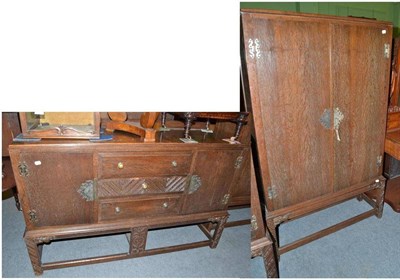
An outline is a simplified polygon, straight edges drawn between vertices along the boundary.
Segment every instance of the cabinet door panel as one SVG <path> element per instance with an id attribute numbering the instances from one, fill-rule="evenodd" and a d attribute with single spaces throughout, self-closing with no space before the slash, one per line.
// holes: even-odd
<path id="1" fill-rule="evenodd" d="M 336 191 L 381 175 L 383 156 L 386 115 L 388 95 L 388 79 L 390 59 L 384 57 L 384 44 L 391 42 L 391 30 L 386 30 L 386 34 L 382 34 L 382 28 L 376 26 L 332 24 L 332 69 L 333 81 L 332 86 L 334 102 L 333 108 L 339 108 L 344 117 L 339 127 L 340 142 L 335 136 L 334 144 L 335 158 L 335 174 L 334 187 Z"/>
<path id="2" fill-rule="evenodd" d="M 91 222 L 92 202 L 87 202 L 78 192 L 79 187 L 87 180 L 93 180 L 93 159 L 92 154 L 70 153 L 37 153 L 21 153 L 21 161 L 25 163 L 27 167 L 29 175 L 24 180 L 24 187 L 29 203 L 30 209 L 24 209 L 24 212 L 35 211 L 38 221 L 33 224 L 36 226 L 45 226 L 87 223 Z"/>
<path id="3" fill-rule="evenodd" d="M 229 200 L 223 202 L 225 195 L 230 194 L 230 190 L 235 173 L 237 169 L 235 166 L 237 158 L 241 155 L 241 151 L 235 150 L 210 150 L 206 151 L 198 151 L 194 162 L 193 175 L 199 176 L 201 180 L 201 184 L 199 188 L 193 192 L 186 194 L 182 212 L 183 214 L 187 214 L 207 211 L 222 210 L 227 208 Z"/>
<path id="4" fill-rule="evenodd" d="M 333 147 L 332 143 L 333 131 L 325 128 L 321 123 L 320 119 L 326 109 L 331 108 L 330 87 L 330 30 L 328 22 L 321 22 L 294 17 L 289 20 L 275 15 L 267 14 L 249 14 L 243 13 L 242 18 L 246 61 L 248 73 L 258 150 L 264 188 L 266 194 L 267 206 L 269 210 L 274 210 L 302 202 L 331 192 L 333 184 Z M 257 48 L 253 47 L 257 38 L 259 53 L 257 59 Z M 268 192 L 269 187 L 273 191 Z"/>

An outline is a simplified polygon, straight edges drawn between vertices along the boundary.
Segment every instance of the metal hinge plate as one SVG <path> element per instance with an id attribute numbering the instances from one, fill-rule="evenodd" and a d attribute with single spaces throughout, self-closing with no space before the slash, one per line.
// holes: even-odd
<path id="1" fill-rule="evenodd" d="M 18 169 L 20 176 L 25 177 L 29 176 L 29 171 L 26 163 L 25 162 L 21 162 L 20 164 L 19 162 Z"/>
<path id="2" fill-rule="evenodd" d="M 255 59 L 255 58 L 257 59 L 261 57 L 260 44 L 260 42 L 258 38 L 252 39 L 251 38 L 248 40 L 248 44 L 249 54 L 250 58 Z"/>
<path id="3" fill-rule="evenodd" d="M 30 210 L 28 213 L 30 222 L 33 223 L 37 223 L 38 221 L 37 215 L 35 210 Z"/>
<path id="4" fill-rule="evenodd" d="M 93 201 L 95 198 L 94 185 L 94 181 L 92 180 L 88 180 L 81 184 L 81 185 L 78 190 L 78 191 L 83 198 L 87 201 Z"/>
<path id="5" fill-rule="evenodd" d="M 202 184 L 201 177 L 197 175 L 192 175 L 190 179 L 189 189 L 188 190 L 188 194 L 191 194 L 195 192 L 200 188 Z"/>
<path id="6" fill-rule="evenodd" d="M 385 45 L 384 43 L 384 57 L 386 58 L 390 58 L 390 44 L 386 43 Z"/>
<path id="7" fill-rule="evenodd" d="M 268 187 L 268 197 L 269 199 L 273 199 L 277 197 L 277 193 L 276 186 L 273 185 L 273 186 Z"/>
<path id="8" fill-rule="evenodd" d="M 376 164 L 378 168 L 382 166 L 383 159 L 382 155 L 380 155 L 377 157 L 377 161 Z"/>
<path id="9" fill-rule="evenodd" d="M 225 194 L 221 202 L 222 204 L 226 205 L 228 203 L 230 196 L 230 194 Z"/>
<path id="10" fill-rule="evenodd" d="M 252 215 L 251 220 L 251 227 L 253 231 L 256 231 L 258 228 L 257 220 L 255 215 Z"/>
<path id="11" fill-rule="evenodd" d="M 239 169 L 241 167 L 243 160 L 243 156 L 238 156 L 235 162 L 235 166 L 234 167 L 235 169 Z"/>

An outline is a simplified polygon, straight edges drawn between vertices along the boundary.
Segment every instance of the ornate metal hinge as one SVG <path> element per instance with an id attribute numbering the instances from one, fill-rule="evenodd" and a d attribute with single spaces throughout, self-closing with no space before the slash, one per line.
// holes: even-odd
<path id="1" fill-rule="evenodd" d="M 384 43 L 384 57 L 386 58 L 390 58 L 391 53 L 390 52 L 390 44 L 386 43 L 385 45 Z"/>
<path id="2" fill-rule="evenodd" d="M 382 155 L 380 155 L 377 157 L 377 161 L 376 164 L 378 168 L 382 166 L 382 163 L 383 159 Z"/>
<path id="3" fill-rule="evenodd" d="M 87 201 L 93 201 L 95 198 L 94 185 L 94 181 L 92 180 L 88 180 L 81 184 L 81 185 L 78 190 L 78 193 Z"/>
<path id="4" fill-rule="evenodd" d="M 257 220 L 255 215 L 252 215 L 251 220 L 251 227 L 253 231 L 256 231 L 258 228 Z"/>
<path id="5" fill-rule="evenodd" d="M 29 221 L 32 223 L 37 223 L 38 221 L 37 215 L 35 210 L 30 210 L 28 213 L 29 217 Z"/>
<path id="6" fill-rule="evenodd" d="M 25 162 L 21 162 L 20 164 L 19 162 L 18 169 L 20 176 L 25 177 L 29 176 L 29 171 L 27 166 Z"/>
<path id="7" fill-rule="evenodd" d="M 235 162 L 234 168 L 237 169 L 239 169 L 241 167 L 243 160 L 243 156 L 238 156 Z"/>
<path id="8" fill-rule="evenodd" d="M 268 197 L 269 199 L 273 199 L 277 197 L 277 193 L 276 186 L 274 185 L 269 187 L 268 188 Z"/>
<path id="9" fill-rule="evenodd" d="M 230 194 L 225 194 L 221 202 L 222 204 L 226 205 L 228 203 L 230 196 Z"/>
<path id="10" fill-rule="evenodd" d="M 198 190 L 200 188 L 202 184 L 200 176 L 196 175 L 192 175 L 190 180 L 189 189 L 188 193 L 191 194 Z"/>
<path id="11" fill-rule="evenodd" d="M 249 55 L 252 59 L 256 58 L 257 59 L 261 57 L 260 44 L 260 42 L 258 38 L 254 39 L 254 40 L 250 38 L 248 41 Z"/>

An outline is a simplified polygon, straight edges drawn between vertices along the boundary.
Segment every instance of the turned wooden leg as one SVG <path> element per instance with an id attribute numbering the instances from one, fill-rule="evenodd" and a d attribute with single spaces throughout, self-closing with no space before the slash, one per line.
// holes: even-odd
<path id="1" fill-rule="evenodd" d="M 380 180 L 378 184 L 377 182 L 377 190 L 378 192 L 376 200 L 376 217 L 381 218 L 383 213 L 384 202 L 384 198 L 385 190 L 386 180 Z"/>
<path id="2" fill-rule="evenodd" d="M 184 114 L 185 119 L 184 128 L 184 138 L 188 139 L 189 138 L 190 138 L 189 134 L 192 124 L 192 122 L 196 119 L 195 114 L 196 113 L 188 112 Z"/>
<path id="3" fill-rule="evenodd" d="M 129 254 L 133 254 L 138 253 L 145 251 L 148 229 L 147 227 L 138 227 L 136 228 L 132 228 L 131 230 L 130 245 Z"/>
<path id="4" fill-rule="evenodd" d="M 210 248 L 216 248 L 217 246 L 223 231 L 225 225 L 228 218 L 228 215 L 213 220 L 213 222 L 217 222 L 217 225 L 213 235 L 212 241 L 210 245 Z"/>
<path id="5" fill-rule="evenodd" d="M 35 275 L 37 275 L 38 276 L 43 274 L 43 270 L 41 266 L 41 253 L 39 249 L 38 244 L 33 240 L 29 238 L 26 238 L 24 239 L 27 247 L 28 252 L 31 262 Z"/>

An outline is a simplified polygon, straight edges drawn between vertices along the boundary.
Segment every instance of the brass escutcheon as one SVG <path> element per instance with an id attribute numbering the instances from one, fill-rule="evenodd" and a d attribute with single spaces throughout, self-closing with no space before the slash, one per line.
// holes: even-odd
<path id="1" fill-rule="evenodd" d="M 175 167 L 178 165 L 176 161 L 175 160 L 171 162 L 172 166 Z"/>
<path id="2" fill-rule="evenodd" d="M 118 166 L 119 169 L 122 169 L 124 166 L 122 162 L 119 162 L 117 166 Z"/>

